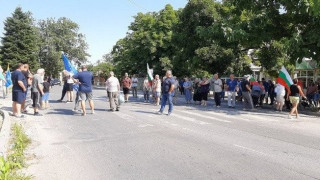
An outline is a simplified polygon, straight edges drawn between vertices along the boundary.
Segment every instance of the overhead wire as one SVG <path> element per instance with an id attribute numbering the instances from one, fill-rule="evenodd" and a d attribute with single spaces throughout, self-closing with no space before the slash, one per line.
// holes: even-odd
<path id="1" fill-rule="evenodd" d="M 140 9 L 142 9 L 148 12 L 149 12 L 148 9 L 145 8 L 136 2 L 137 1 L 131 0 L 126 0 L 128 1 L 135 6 Z"/>

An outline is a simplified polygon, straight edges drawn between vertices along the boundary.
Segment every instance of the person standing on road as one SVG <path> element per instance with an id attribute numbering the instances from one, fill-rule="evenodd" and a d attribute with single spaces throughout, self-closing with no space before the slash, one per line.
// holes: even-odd
<path id="1" fill-rule="evenodd" d="M 132 93 L 134 98 L 135 98 L 139 97 L 137 95 L 138 83 L 139 81 L 137 77 L 135 76 L 137 75 L 133 75 L 132 80 Z"/>
<path id="2" fill-rule="evenodd" d="M 268 105 L 273 105 L 274 103 L 275 94 L 274 90 L 275 86 L 273 82 L 274 81 L 269 80 L 269 89 L 268 93 L 270 98 L 270 104 Z"/>
<path id="3" fill-rule="evenodd" d="M 183 95 L 184 95 L 184 87 L 183 87 L 185 80 L 181 78 L 179 81 L 179 86 L 180 94 Z"/>
<path id="4" fill-rule="evenodd" d="M 179 84 L 179 81 L 178 81 L 176 76 L 173 77 L 175 83 L 174 84 L 174 88 L 175 86 L 173 93 L 173 102 L 176 106 L 177 103 L 178 91 Z"/>
<path id="5" fill-rule="evenodd" d="M 200 83 L 201 83 L 199 78 L 197 78 L 194 80 L 193 89 L 194 89 L 193 100 L 195 104 L 195 105 L 200 105 L 201 103 L 201 98 L 202 100 L 201 93 L 201 87 Z M 199 101 L 199 104 L 198 103 Z"/>
<path id="6" fill-rule="evenodd" d="M 24 70 L 21 71 L 24 75 L 27 81 L 27 88 L 26 95 L 26 99 L 22 105 L 22 111 L 23 113 L 27 113 L 27 111 L 28 107 L 32 105 L 31 93 L 31 89 L 32 81 L 33 76 L 29 69 L 29 65 L 28 64 L 24 64 Z"/>
<path id="7" fill-rule="evenodd" d="M 231 78 L 226 81 L 227 90 L 228 102 L 228 107 L 231 108 L 235 108 L 236 98 L 236 90 L 238 86 L 238 82 L 237 81 L 234 77 L 234 74 L 231 74 L 230 77 Z"/>
<path id="8" fill-rule="evenodd" d="M 67 103 L 72 103 L 73 101 L 73 89 L 74 79 L 73 81 L 72 76 L 70 73 L 67 77 L 67 91 L 66 89 L 67 96 L 68 100 L 67 98 Z"/>
<path id="9" fill-rule="evenodd" d="M 41 99 L 42 100 L 41 107 L 42 105 L 42 109 L 46 109 L 49 108 L 49 104 L 50 90 L 51 86 L 48 80 L 48 77 L 45 77 L 44 79 L 43 86 L 43 90 L 44 94 Z"/>
<path id="10" fill-rule="evenodd" d="M 155 104 L 155 106 L 159 106 L 160 102 L 161 90 L 161 81 L 159 75 L 155 75 L 155 78 L 154 78 L 152 87 L 153 93 Z"/>
<path id="11" fill-rule="evenodd" d="M 82 71 L 72 77 L 76 83 L 79 83 L 79 95 L 81 99 L 81 101 L 82 115 L 85 116 L 86 114 L 85 102 L 88 101 L 91 109 L 92 114 L 94 114 L 94 104 L 92 98 L 93 100 L 92 86 L 93 74 L 86 69 L 88 68 L 84 65 L 81 67 Z"/>
<path id="12" fill-rule="evenodd" d="M 200 84 L 201 88 L 200 89 L 202 99 L 200 100 L 202 100 L 202 104 L 203 106 L 207 106 L 208 99 L 208 95 L 210 91 L 210 82 L 207 77 L 203 77 L 203 79 L 201 83 Z"/>
<path id="13" fill-rule="evenodd" d="M 23 64 L 19 63 L 21 64 L 18 64 L 15 71 L 13 72 L 12 73 L 11 77 L 13 86 L 12 89 L 12 99 L 13 103 L 12 106 L 13 112 L 13 116 L 17 117 L 18 118 L 24 118 L 24 117 L 21 113 L 21 106 L 24 101 L 25 101 L 27 88 L 27 82 L 26 78 L 21 71 L 24 69 Z"/>
<path id="14" fill-rule="evenodd" d="M 63 86 L 61 98 L 57 101 L 59 102 L 62 102 L 67 92 L 68 85 L 67 80 L 68 80 L 67 77 L 67 71 L 64 71 Z"/>
<path id="15" fill-rule="evenodd" d="M 150 83 L 148 77 L 149 76 L 146 76 L 143 83 L 144 100 L 145 103 L 149 103 L 150 93 L 151 88 Z"/>
<path id="16" fill-rule="evenodd" d="M 111 71 L 109 74 L 111 76 L 107 79 L 106 84 L 106 91 L 107 89 L 110 105 L 110 111 L 114 112 L 115 111 L 119 111 L 120 106 L 119 105 L 118 97 L 120 93 L 120 84 L 118 78 L 114 77 L 114 72 Z"/>
<path id="17" fill-rule="evenodd" d="M 34 116 L 41 116 L 43 115 L 38 112 L 39 109 L 40 97 L 41 95 L 41 98 L 44 94 L 43 89 L 43 80 L 45 72 L 45 70 L 43 69 L 38 69 L 37 72 L 38 73 L 33 76 L 32 87 L 31 85 L 32 96 L 34 112 Z"/>
<path id="18" fill-rule="evenodd" d="M 79 84 L 77 81 L 73 87 L 74 90 L 76 91 L 75 104 L 73 111 L 79 111 L 78 108 L 79 110 L 80 98 L 79 88 Z M 78 72 L 82 72 L 81 68 L 80 70 L 79 68 Z"/>
<path id="19" fill-rule="evenodd" d="M 214 92 L 215 92 L 215 97 L 214 97 L 216 105 L 217 108 L 218 106 L 218 109 L 221 105 L 221 97 L 223 88 L 223 84 L 221 79 L 219 79 L 218 74 L 214 74 L 213 80 L 212 80 Z"/>
<path id="20" fill-rule="evenodd" d="M 250 108 L 252 110 L 254 109 L 251 93 L 252 90 L 251 89 L 249 81 L 248 82 L 249 76 L 244 76 L 244 78 L 242 82 L 241 83 L 242 94 L 244 101 L 244 110 L 247 110 L 245 109 Z"/>
<path id="21" fill-rule="evenodd" d="M 276 109 L 278 111 L 282 111 L 283 106 L 285 102 L 285 96 L 286 92 L 285 91 L 285 87 L 278 83 L 275 88 L 276 96 L 276 100 L 277 104 Z"/>
<path id="22" fill-rule="evenodd" d="M 132 82 L 128 75 L 128 73 L 125 73 L 125 75 L 122 80 L 122 84 L 124 96 L 125 98 L 125 102 L 128 102 L 129 98 L 129 92 L 132 86 Z"/>
<path id="23" fill-rule="evenodd" d="M 175 82 L 172 76 L 172 71 L 168 70 L 166 73 L 165 79 L 164 79 L 162 87 L 162 96 L 161 107 L 159 111 L 158 110 L 158 114 L 163 114 L 163 112 L 165 108 L 167 102 L 167 100 L 169 105 L 168 116 L 171 115 L 171 114 L 173 110 L 173 101 L 172 103 L 173 96 L 173 92 L 175 88 L 174 85 Z"/>
<path id="24" fill-rule="evenodd" d="M 308 98 L 304 95 L 304 94 L 301 87 L 298 84 L 298 79 L 294 79 L 293 81 L 293 85 L 291 85 L 287 96 L 287 99 L 290 99 L 290 101 L 292 104 L 292 108 L 288 116 L 289 119 L 292 119 L 291 115 L 293 115 L 295 113 L 297 119 L 299 118 L 298 111 L 298 107 L 300 99 L 300 96 L 306 99 Z"/>
<path id="25" fill-rule="evenodd" d="M 184 84 L 183 82 L 183 86 L 186 102 L 187 104 L 191 104 L 192 96 L 192 83 L 188 77 L 186 77 L 185 80 Z"/>

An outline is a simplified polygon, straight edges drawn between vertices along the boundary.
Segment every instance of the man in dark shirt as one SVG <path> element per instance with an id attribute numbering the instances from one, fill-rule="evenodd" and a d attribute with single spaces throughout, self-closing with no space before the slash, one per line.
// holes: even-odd
<path id="1" fill-rule="evenodd" d="M 254 109 L 251 93 L 251 90 L 249 80 L 248 82 L 249 76 L 244 76 L 244 78 L 242 82 L 241 81 L 242 96 L 243 94 L 244 104 L 244 110 L 248 109 L 246 108 Z"/>
<path id="2" fill-rule="evenodd" d="M 173 109 L 173 101 L 172 103 L 173 96 L 173 92 L 175 88 L 174 87 L 175 81 L 172 76 L 172 72 L 171 71 L 167 71 L 166 74 L 166 76 L 162 84 L 162 97 L 161 108 L 158 112 L 158 114 L 163 114 L 163 112 L 167 102 L 168 100 L 169 106 L 168 115 L 170 115 L 172 113 Z"/>
<path id="3" fill-rule="evenodd" d="M 16 70 L 12 73 L 12 77 L 11 75 L 13 85 L 12 92 L 12 97 L 13 105 L 12 103 L 13 110 L 13 114 L 15 117 L 22 118 L 25 116 L 21 115 L 21 107 L 22 103 L 24 103 L 26 97 L 26 93 L 27 82 L 26 78 L 21 71 L 24 69 L 23 63 L 22 65 L 21 63 L 17 65 Z"/>
<path id="4" fill-rule="evenodd" d="M 92 82 L 93 76 L 92 72 L 90 72 L 88 71 L 86 66 L 82 66 L 82 72 L 80 72 L 77 74 L 73 76 L 74 80 L 79 83 L 79 95 L 81 99 L 81 105 L 83 114 L 81 115 L 85 116 L 86 114 L 85 105 L 85 101 L 88 100 L 93 115 L 94 113 L 94 104 L 92 98 L 93 98 L 92 89 Z"/>

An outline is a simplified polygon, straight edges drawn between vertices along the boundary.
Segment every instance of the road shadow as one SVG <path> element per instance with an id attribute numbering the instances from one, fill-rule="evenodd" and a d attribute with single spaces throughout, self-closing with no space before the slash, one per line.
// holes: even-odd
<path id="1" fill-rule="evenodd" d="M 140 110 L 139 110 L 130 110 L 133 112 L 144 114 L 153 114 L 154 116 L 155 112 L 144 111 Z"/>
<path id="2" fill-rule="evenodd" d="M 66 109 L 52 109 L 52 111 L 50 112 L 45 113 L 47 114 L 51 114 L 66 115 L 71 116 L 72 114 L 72 116 L 76 114 L 78 114 L 74 112 L 74 111 Z"/>

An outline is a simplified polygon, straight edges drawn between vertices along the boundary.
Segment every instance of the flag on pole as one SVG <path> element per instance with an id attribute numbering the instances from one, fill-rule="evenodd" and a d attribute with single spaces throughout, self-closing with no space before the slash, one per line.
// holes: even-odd
<path id="1" fill-rule="evenodd" d="M 78 73 L 78 72 L 75 68 L 70 62 L 68 58 L 63 54 L 62 53 L 62 57 L 64 64 L 65 70 L 68 71 L 68 72 L 73 74 L 74 75 Z"/>
<path id="2" fill-rule="evenodd" d="M 6 84 L 5 85 L 7 88 L 12 85 L 11 73 L 9 67 L 9 63 L 8 65 L 6 75 L 5 79 L 6 77 Z"/>
<path id="3" fill-rule="evenodd" d="M 147 64 L 147 70 L 149 83 L 152 85 L 153 77 L 153 69 L 150 69 L 148 63 Z"/>
<path id="4" fill-rule="evenodd" d="M 78 72 L 75 67 L 71 64 L 69 60 L 66 56 L 67 55 L 62 54 L 62 58 L 64 63 L 65 70 L 68 71 L 71 76 L 72 76 L 78 73 Z M 75 91 L 78 91 L 79 87 L 79 85 L 75 83 L 76 84 L 72 84 L 74 85 L 72 86 Z"/>
<path id="5" fill-rule="evenodd" d="M 279 77 L 277 79 L 278 83 L 282 85 L 288 90 L 290 89 L 290 87 L 293 83 L 292 79 L 288 72 L 284 66 L 283 65 L 279 74 Z"/>

